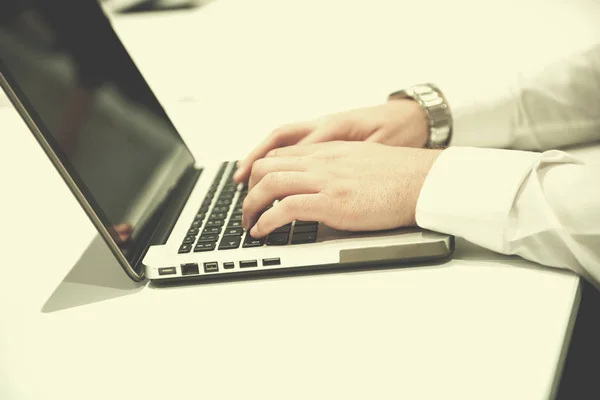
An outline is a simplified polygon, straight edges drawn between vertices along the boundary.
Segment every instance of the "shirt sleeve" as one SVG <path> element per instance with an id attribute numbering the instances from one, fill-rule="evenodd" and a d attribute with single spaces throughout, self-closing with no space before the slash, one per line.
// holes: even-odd
<path id="1" fill-rule="evenodd" d="M 427 177 L 418 201 L 416 214 L 417 224 L 423 228 L 454 235 L 503 254 L 514 254 L 543 265 L 572 270 L 600 287 L 600 165 L 585 163 L 565 152 L 552 150 L 541 153 L 525 151 L 474 148 L 469 147 L 451 147 L 441 153 Z"/>
<path id="2" fill-rule="evenodd" d="M 562 57 L 550 65 L 521 72 L 512 76 L 497 74 L 486 83 L 480 82 L 467 87 L 461 79 L 455 80 L 449 79 L 438 83 L 448 100 L 454 119 L 453 136 L 450 145 L 459 146 L 502 148 L 541 151 L 592 142 L 600 139 L 600 43 L 591 46 L 581 54 Z"/>

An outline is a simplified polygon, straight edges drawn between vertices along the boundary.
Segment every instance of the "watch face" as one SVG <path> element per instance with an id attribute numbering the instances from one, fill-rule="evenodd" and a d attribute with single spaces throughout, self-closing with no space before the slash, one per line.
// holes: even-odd
<path id="1" fill-rule="evenodd" d="M 452 118 L 449 107 L 443 94 L 435 85 L 429 84 L 419 84 L 406 89 L 397 91 L 389 95 L 388 99 L 412 99 L 418 102 L 427 114 L 430 124 L 430 132 L 427 147 L 432 148 L 445 148 L 449 143 L 451 138 L 452 128 Z"/>

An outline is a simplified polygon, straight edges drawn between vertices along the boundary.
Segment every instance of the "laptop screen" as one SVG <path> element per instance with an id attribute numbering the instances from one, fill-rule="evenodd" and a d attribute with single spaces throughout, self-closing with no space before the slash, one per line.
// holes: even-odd
<path id="1" fill-rule="evenodd" d="M 119 40 L 96 0 L 1 0 L 0 5 L 0 65 L 1 71 L 56 155 L 129 261 L 138 256 L 145 243 L 156 212 L 178 180 L 193 163 L 194 159 Z"/>

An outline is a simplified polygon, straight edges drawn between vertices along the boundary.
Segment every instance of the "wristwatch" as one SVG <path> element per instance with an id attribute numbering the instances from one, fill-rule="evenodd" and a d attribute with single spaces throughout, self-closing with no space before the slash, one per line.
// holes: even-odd
<path id="1" fill-rule="evenodd" d="M 388 96 L 388 100 L 399 99 L 411 99 L 417 101 L 426 113 L 429 124 L 429 136 L 426 147 L 437 149 L 447 147 L 451 139 L 453 122 L 450 108 L 445 97 L 438 87 L 430 83 L 423 83 L 401 90 L 392 93 Z"/>

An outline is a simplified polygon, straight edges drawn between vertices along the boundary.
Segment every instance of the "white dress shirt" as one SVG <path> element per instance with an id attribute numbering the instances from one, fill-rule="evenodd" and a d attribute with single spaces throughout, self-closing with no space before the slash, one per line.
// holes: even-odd
<path id="1" fill-rule="evenodd" d="M 442 152 L 428 175 L 417 204 L 417 224 L 424 228 L 454 235 L 495 251 L 506 254 L 514 254 L 550 267 L 571 269 L 600 288 L 600 151 L 597 162 L 585 162 L 568 153 L 568 147 L 594 144 L 600 140 L 600 45 L 580 56 L 568 58 L 533 75 L 518 77 L 515 85 L 509 86 L 499 95 L 473 106 L 463 106 L 457 88 L 449 91 L 440 86 L 447 97 L 455 119 L 452 146 Z M 457 99 L 458 108 L 453 105 L 453 98 Z"/>

